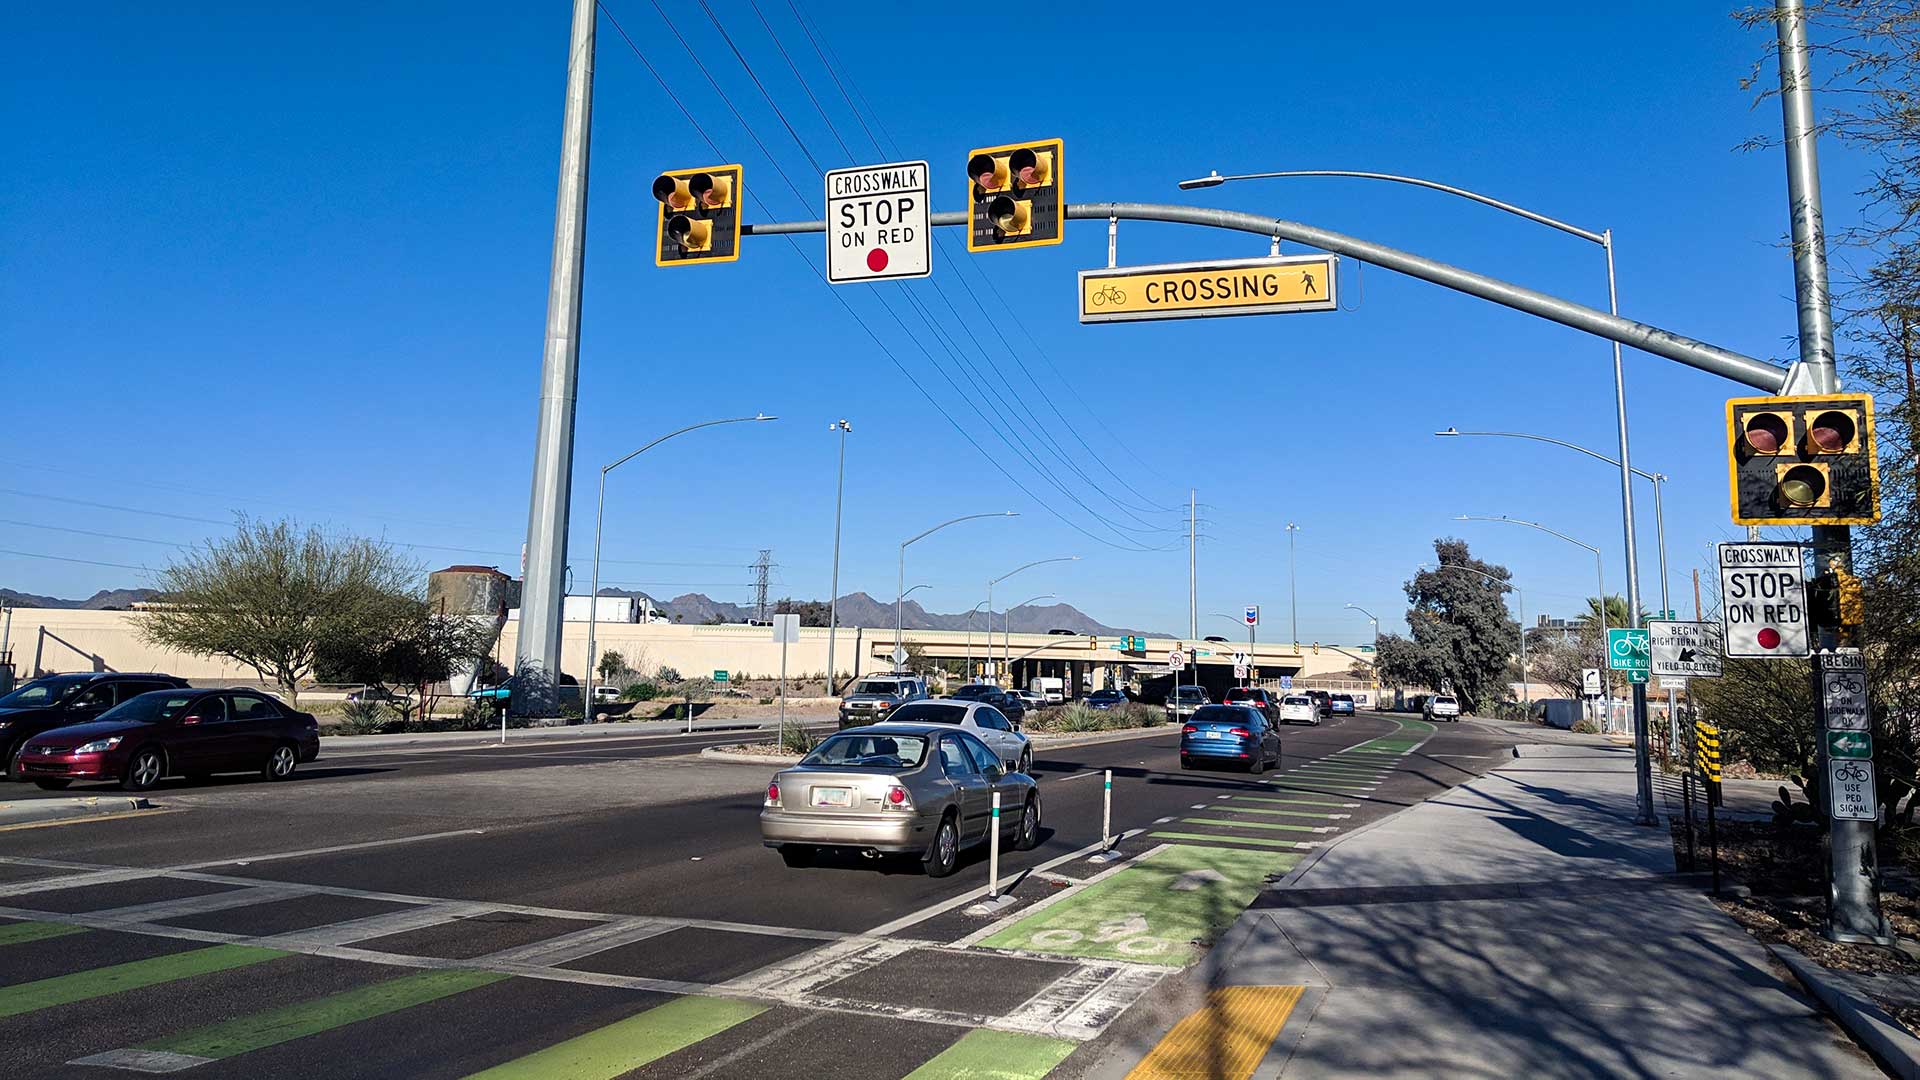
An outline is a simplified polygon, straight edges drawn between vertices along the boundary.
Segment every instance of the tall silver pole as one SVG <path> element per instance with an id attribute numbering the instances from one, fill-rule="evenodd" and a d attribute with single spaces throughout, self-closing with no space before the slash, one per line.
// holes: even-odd
<path id="1" fill-rule="evenodd" d="M 586 660 L 587 666 L 583 707 L 583 720 L 590 722 L 593 717 L 597 654 L 597 605 L 604 511 L 604 498 L 608 469 L 603 467 L 599 475 L 591 588 L 589 600 L 589 629 Z"/>
<path id="2" fill-rule="evenodd" d="M 827 665 L 827 693 L 831 696 L 835 693 L 836 673 L 835 662 L 835 648 L 837 641 L 837 606 L 844 482 L 844 467 L 846 434 L 851 431 L 849 422 L 842 418 L 831 427 L 839 432 L 839 460 L 836 488 L 836 506 L 832 579 L 830 591 L 830 617 Z"/>
<path id="3" fill-rule="evenodd" d="M 1791 388 L 1800 393 L 1836 393 L 1842 388 L 1836 371 L 1809 60 L 1802 0 L 1778 0 L 1776 11 L 1781 94 L 1793 244 L 1801 369 L 1808 384 Z M 1877 892 L 1878 872 L 1874 822 L 1830 818 L 1830 900 L 1825 935 L 1835 941 L 1890 943 L 1889 929 L 1880 913 Z M 1816 572 L 1851 569 L 1851 530 L 1845 526 L 1814 526 L 1812 536 Z M 1832 649 L 1840 644 L 1838 626 L 1816 626 L 1819 649 Z M 1827 765 L 1823 739 L 1815 766 L 1823 775 Z M 1815 673 L 1815 699 L 1819 701 L 1819 675 Z"/>
<path id="4" fill-rule="evenodd" d="M 596 9 L 595 0 L 574 0 L 573 8 L 546 327 L 520 624 L 516 642 L 516 676 L 533 676 L 519 682 L 509 700 L 522 715 L 551 716 L 557 708 L 553 688 L 560 677 L 566 554 L 577 386 L 585 227 L 587 206 Z"/>
<path id="5" fill-rule="evenodd" d="M 1190 635 L 1197 641 L 1199 637 L 1197 625 L 1197 491 L 1190 488 Z"/>
<path id="6" fill-rule="evenodd" d="M 1663 618 L 1671 619 L 1675 617 L 1671 604 L 1669 590 L 1667 552 L 1664 528 L 1663 497 L 1662 490 L 1667 478 L 1665 474 L 1655 473 L 1653 482 L 1656 512 L 1656 532 L 1659 556 L 1661 601 Z M 1675 758 L 1675 748 L 1681 743 L 1677 719 L 1677 691 L 1670 686 L 1667 690 L 1669 758 Z"/>
<path id="7" fill-rule="evenodd" d="M 999 683 L 998 673 L 993 662 L 991 647 L 992 597 L 995 582 L 991 580 L 987 583 L 986 622 L 986 634 L 984 643 L 983 668 L 994 669 L 996 675 L 994 685 Z"/>
<path id="8" fill-rule="evenodd" d="M 894 661 L 892 669 L 897 675 L 902 669 L 902 662 L 897 658 L 903 644 L 903 628 L 902 617 L 904 593 L 904 555 L 908 543 L 904 542 L 900 544 L 896 599 L 896 643 Z"/>
<path id="9" fill-rule="evenodd" d="M 1518 609 L 1520 628 L 1520 651 L 1522 668 L 1523 711 L 1530 715 L 1530 682 L 1527 655 L 1524 593 L 1515 583 L 1514 587 L 1518 601 Z"/>
<path id="10" fill-rule="evenodd" d="M 1291 629 L 1295 652 L 1297 655 L 1299 638 L 1297 622 L 1297 584 L 1295 536 L 1299 528 L 1297 524 L 1289 522 L 1285 527 L 1289 538 L 1289 564 Z"/>
<path id="11" fill-rule="evenodd" d="M 1612 348 L 1620 454 L 1620 470 L 1628 614 L 1628 627 L 1641 627 L 1636 533 L 1629 448 L 1629 430 L 1620 342 L 1614 340 Z M 1651 826 L 1658 824 L 1653 812 L 1648 723 L 1647 688 L 1646 683 L 1631 683 L 1636 781 L 1636 825 Z M 1618 315 L 1612 236 L 1609 228 L 1603 232 L 1607 268 L 1610 314 Z"/>
<path id="12" fill-rule="evenodd" d="M 1598 593 L 1597 604 L 1599 635 L 1599 667 L 1602 679 L 1603 720 L 1601 726 L 1603 732 L 1611 725 L 1611 671 L 1607 638 L 1608 623 L 1605 601 L 1607 597 L 1604 585 L 1603 559 L 1598 549 L 1592 549 L 1596 559 L 1596 576 Z"/>

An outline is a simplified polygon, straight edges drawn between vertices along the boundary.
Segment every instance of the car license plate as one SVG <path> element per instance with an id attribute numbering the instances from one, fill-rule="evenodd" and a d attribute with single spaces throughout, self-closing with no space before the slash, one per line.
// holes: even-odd
<path id="1" fill-rule="evenodd" d="M 1224 737 L 1223 733 L 1219 731 L 1207 731 L 1205 734 L 1208 739 L 1219 739 Z"/>
<path id="2" fill-rule="evenodd" d="M 812 789 L 814 797 L 814 805 L 822 807 L 850 807 L 853 803 L 851 788 L 835 787 L 816 787 Z"/>

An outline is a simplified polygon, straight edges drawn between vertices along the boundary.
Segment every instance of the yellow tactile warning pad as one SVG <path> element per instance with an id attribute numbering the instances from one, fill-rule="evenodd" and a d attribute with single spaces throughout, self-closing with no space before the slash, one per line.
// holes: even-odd
<path id="1" fill-rule="evenodd" d="M 1220 988 L 1210 992 L 1208 1004 L 1181 1020 L 1128 1075 L 1128 1080 L 1248 1080 L 1304 993 L 1303 986 L 1249 986 Z"/>

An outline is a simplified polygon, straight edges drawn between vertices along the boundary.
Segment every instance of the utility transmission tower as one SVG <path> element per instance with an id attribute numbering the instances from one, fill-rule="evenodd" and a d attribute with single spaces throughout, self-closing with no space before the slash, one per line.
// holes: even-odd
<path id="1" fill-rule="evenodd" d="M 755 563 L 750 567 L 755 573 L 754 579 L 756 620 L 763 623 L 768 622 L 768 599 L 770 572 L 774 564 L 771 563 L 771 549 L 761 549 Z"/>

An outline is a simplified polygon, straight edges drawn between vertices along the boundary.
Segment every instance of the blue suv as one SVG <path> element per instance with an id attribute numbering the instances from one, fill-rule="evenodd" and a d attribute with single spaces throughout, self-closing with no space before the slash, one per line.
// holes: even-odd
<path id="1" fill-rule="evenodd" d="M 1182 769 L 1191 769 L 1208 764 L 1240 766 L 1255 774 L 1280 764 L 1282 751 L 1279 733 L 1258 708 L 1246 705 L 1205 705 L 1197 709 L 1183 726 L 1180 745 L 1180 762 Z"/>

